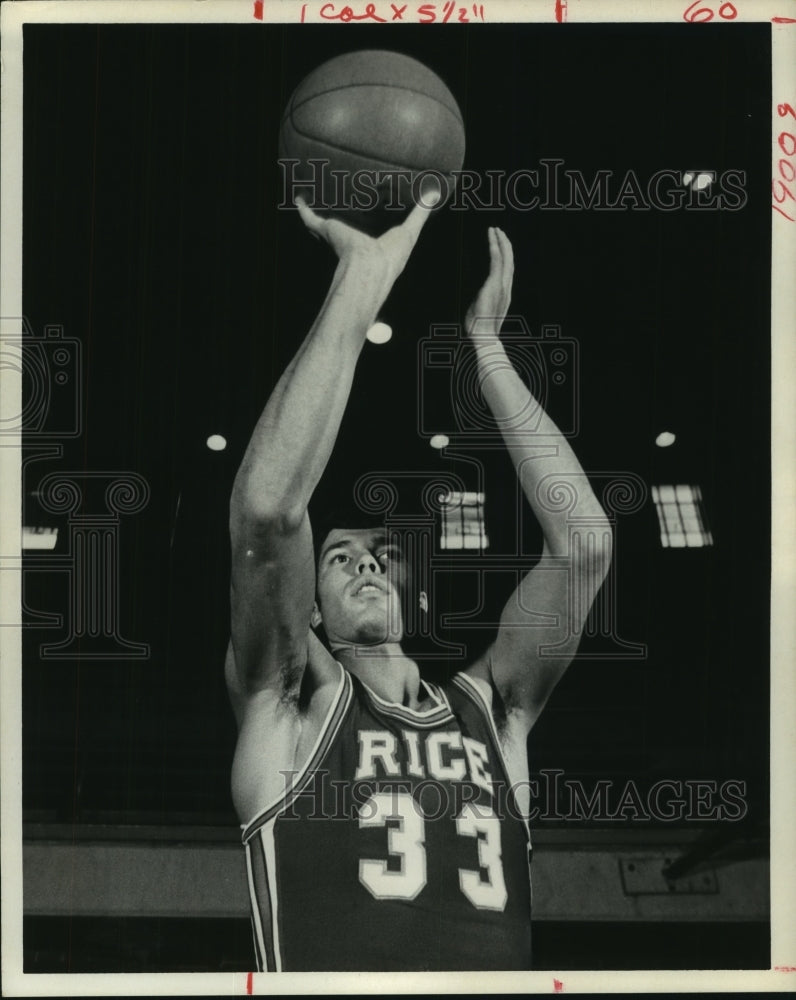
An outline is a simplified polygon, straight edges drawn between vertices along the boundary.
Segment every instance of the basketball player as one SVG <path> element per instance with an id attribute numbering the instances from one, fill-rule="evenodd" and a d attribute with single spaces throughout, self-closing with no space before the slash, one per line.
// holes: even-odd
<path id="1" fill-rule="evenodd" d="M 531 966 L 529 844 L 526 816 L 529 800 L 526 737 L 573 655 L 586 614 L 608 568 L 610 528 L 568 444 L 511 367 L 497 336 L 509 305 L 513 273 L 512 246 L 500 229 L 489 229 L 490 271 L 464 322 L 477 356 L 483 394 L 502 430 L 527 500 L 544 531 L 544 552 L 506 604 L 493 645 L 446 685 L 423 682 L 417 664 L 402 651 L 402 602 L 408 572 L 403 556 L 381 529 L 343 522 L 318 539 L 316 562 L 307 506 L 333 449 L 365 336 L 410 256 L 430 211 L 422 202 L 396 227 L 374 239 L 335 219 L 319 217 L 299 200 L 296 204 L 305 226 L 334 250 L 338 262 L 326 299 L 311 329 L 267 402 L 241 464 L 231 497 L 232 631 L 225 672 L 240 731 L 232 771 L 233 800 L 243 827 L 258 968 L 277 971 L 527 969 Z M 545 498 L 545 482 L 567 483 L 578 499 L 570 514 Z M 567 517 L 585 518 L 598 545 L 572 545 Z"/>

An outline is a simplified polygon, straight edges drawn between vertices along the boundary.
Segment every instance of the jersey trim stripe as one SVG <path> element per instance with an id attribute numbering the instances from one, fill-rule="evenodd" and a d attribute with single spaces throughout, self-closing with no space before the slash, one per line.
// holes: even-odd
<path id="1" fill-rule="evenodd" d="M 258 971 L 265 971 L 257 933 L 254 921 L 254 917 L 250 907 L 250 928 L 252 936 L 252 949 L 255 955 L 255 963 Z"/>
<path id="2" fill-rule="evenodd" d="M 454 713 L 446 692 L 436 684 L 428 681 L 421 681 L 421 682 L 429 692 L 443 705 L 447 708 L 448 713 L 453 717 Z"/>
<path id="3" fill-rule="evenodd" d="M 272 944 L 276 972 L 282 971 L 282 962 L 279 929 L 279 906 L 276 855 L 274 836 L 275 817 L 261 829 L 260 834 L 264 854 L 266 877 L 270 873 L 272 877 L 268 879 L 268 892 L 271 905 Z"/>
<path id="4" fill-rule="evenodd" d="M 271 904 L 270 880 L 261 838 L 257 837 L 245 845 L 252 915 L 257 943 L 257 958 L 261 971 L 276 971 L 276 962 L 273 944 L 273 918 Z M 257 885 L 262 887 L 261 894 L 257 893 Z"/>
<path id="5" fill-rule="evenodd" d="M 339 663 L 341 674 L 339 685 L 317 739 L 305 765 L 286 785 L 285 791 L 250 820 L 243 830 L 242 839 L 244 844 L 266 823 L 289 805 L 313 777 L 328 751 L 347 713 L 353 698 L 353 684 L 350 676 Z"/>
<path id="6" fill-rule="evenodd" d="M 511 784 L 511 779 L 492 712 L 486 699 L 476 683 L 468 676 L 460 672 L 453 676 L 452 682 L 472 700 L 481 711 L 487 723 L 492 739 L 495 751 L 500 761 L 504 774 L 509 785 L 509 790 L 519 815 L 519 806 Z M 521 816 L 524 825 L 530 847 L 530 830 L 527 816 Z"/>
<path id="7" fill-rule="evenodd" d="M 445 722 L 455 720 L 450 704 L 441 692 L 434 686 L 422 681 L 421 683 L 438 704 L 422 711 L 385 700 L 378 695 L 365 683 L 359 679 L 370 700 L 373 710 L 378 714 L 385 717 L 395 719 L 419 729 L 434 728 Z"/>

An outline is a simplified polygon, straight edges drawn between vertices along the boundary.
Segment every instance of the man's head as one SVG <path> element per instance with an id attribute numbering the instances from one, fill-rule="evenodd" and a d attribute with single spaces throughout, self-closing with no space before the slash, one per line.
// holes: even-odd
<path id="1" fill-rule="evenodd" d="M 382 525 L 371 524 L 363 527 L 332 527 L 317 537 L 316 606 L 312 620 L 313 628 L 322 624 L 331 648 L 344 644 L 369 645 L 401 642 L 404 634 L 403 604 L 410 590 L 410 570 L 400 545 Z M 420 605 L 425 609 L 425 594 L 420 594 Z"/>

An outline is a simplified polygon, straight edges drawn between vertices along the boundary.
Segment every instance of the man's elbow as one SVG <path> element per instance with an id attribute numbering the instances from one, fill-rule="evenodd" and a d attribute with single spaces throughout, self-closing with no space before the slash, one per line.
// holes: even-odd
<path id="1" fill-rule="evenodd" d="M 604 515 L 593 523 L 589 523 L 588 527 L 577 533 L 576 540 L 571 555 L 574 564 L 581 574 L 592 580 L 597 587 L 601 585 L 608 573 L 613 555 L 614 534 L 611 522 Z"/>
<path id="2" fill-rule="evenodd" d="M 547 535 L 544 543 L 543 558 L 549 556 L 568 561 L 572 566 L 585 573 L 599 577 L 600 583 L 608 573 L 613 553 L 613 528 L 607 516 L 601 513 L 579 523 L 568 522 L 563 530 L 556 535 Z"/>
<path id="3" fill-rule="evenodd" d="M 290 503 L 283 497 L 272 497 L 267 491 L 253 492 L 236 485 L 231 494 L 229 514 L 230 533 L 234 539 L 243 535 L 257 537 L 262 539 L 287 537 L 297 534 L 307 516 L 306 506 L 302 504 Z"/>

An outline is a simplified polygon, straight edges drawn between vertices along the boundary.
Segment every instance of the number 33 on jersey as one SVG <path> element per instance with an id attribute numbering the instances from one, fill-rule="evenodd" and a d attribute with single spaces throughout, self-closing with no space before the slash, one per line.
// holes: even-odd
<path id="1" fill-rule="evenodd" d="M 386 702 L 341 668 L 340 687 L 312 756 L 300 773 L 286 775 L 286 793 L 249 823 L 243 832 L 252 909 L 252 926 L 259 968 L 280 971 L 367 971 L 361 959 L 367 953 L 370 969 L 404 971 L 430 969 L 526 969 L 530 967 L 530 893 L 528 832 L 513 799 L 489 709 L 475 685 L 461 673 L 443 687 L 427 685 L 432 707 L 421 712 Z"/>

